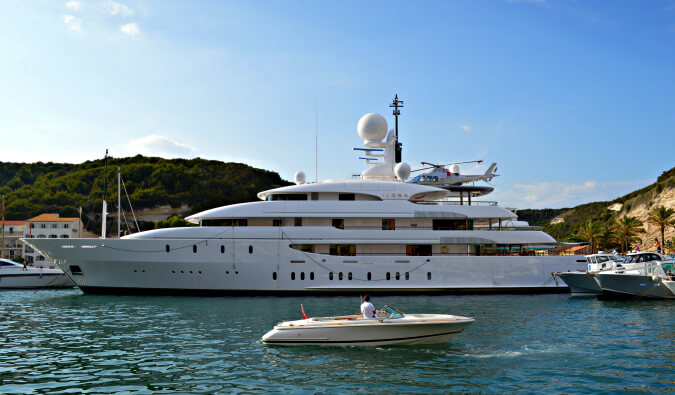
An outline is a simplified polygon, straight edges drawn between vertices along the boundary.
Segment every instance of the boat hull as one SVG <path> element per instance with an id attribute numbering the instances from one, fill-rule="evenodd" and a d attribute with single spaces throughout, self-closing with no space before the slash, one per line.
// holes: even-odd
<path id="1" fill-rule="evenodd" d="M 595 275 L 587 272 L 564 272 L 555 274 L 562 279 L 569 287 L 572 294 L 578 296 L 592 296 L 601 294 L 602 290 L 595 278 Z"/>
<path id="2" fill-rule="evenodd" d="M 597 273 L 598 282 L 603 290 L 601 297 L 607 299 L 639 299 L 643 298 L 652 299 L 675 299 L 675 293 L 665 285 L 663 281 L 659 278 L 653 279 L 652 276 L 631 274 L 609 274 Z"/>
<path id="3" fill-rule="evenodd" d="M 444 323 L 402 324 L 382 322 L 377 322 L 370 324 L 363 324 L 325 327 L 287 327 L 283 328 L 278 326 L 263 336 L 263 343 L 273 345 L 321 345 L 344 346 L 369 346 L 434 344 L 447 342 L 462 331 L 473 322 L 473 318 L 459 321 Z"/>
<path id="4" fill-rule="evenodd" d="M 75 285 L 71 279 L 66 276 L 63 272 L 58 273 L 29 273 L 7 274 L 0 274 L 0 289 L 31 289 L 54 288 L 73 288 Z"/>
<path id="5" fill-rule="evenodd" d="M 291 241 L 284 239 L 219 239 L 25 239 L 27 243 L 58 265 L 85 293 L 203 295 L 235 294 L 361 294 L 365 292 L 385 294 L 494 293 L 569 293 L 569 287 L 552 276 L 552 272 L 576 270 L 585 267 L 586 263 L 573 256 L 364 256 L 337 256 L 302 252 L 290 247 Z"/>

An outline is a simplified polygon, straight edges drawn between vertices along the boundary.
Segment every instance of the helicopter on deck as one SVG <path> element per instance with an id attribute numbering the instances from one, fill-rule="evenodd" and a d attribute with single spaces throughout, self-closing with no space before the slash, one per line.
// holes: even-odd
<path id="1" fill-rule="evenodd" d="M 414 172 L 432 169 L 431 171 L 414 177 L 408 182 L 411 183 L 441 187 L 445 187 L 458 186 L 467 183 L 478 181 L 484 181 L 489 183 L 494 177 L 498 176 L 497 172 L 497 163 L 492 163 L 484 174 L 472 175 L 461 175 L 459 169 L 459 164 L 468 163 L 483 163 L 482 159 L 476 161 L 472 161 L 444 164 L 435 164 L 427 162 L 420 163 L 427 166 L 425 167 L 411 171 Z M 446 166 L 450 166 L 448 169 Z"/>

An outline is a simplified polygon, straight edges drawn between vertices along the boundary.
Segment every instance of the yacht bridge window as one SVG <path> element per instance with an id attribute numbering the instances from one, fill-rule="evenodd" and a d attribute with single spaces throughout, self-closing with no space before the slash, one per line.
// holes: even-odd
<path id="1" fill-rule="evenodd" d="M 268 195 L 267 200 L 269 201 L 286 200 L 308 200 L 308 198 L 307 194 L 291 194 L 288 193 L 284 194 L 272 194 Z"/>
<path id="2" fill-rule="evenodd" d="M 201 219 L 201 226 L 248 226 L 248 219 Z"/>

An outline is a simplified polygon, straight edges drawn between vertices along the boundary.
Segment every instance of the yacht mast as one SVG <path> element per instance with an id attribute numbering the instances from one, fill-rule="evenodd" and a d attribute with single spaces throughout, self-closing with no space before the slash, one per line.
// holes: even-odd
<path id="1" fill-rule="evenodd" d="M 404 103 L 401 99 L 400 101 L 396 93 L 393 102 L 388 106 L 394 108 L 393 113 L 395 117 L 395 163 L 400 163 L 402 160 L 402 149 L 398 139 L 398 117 L 400 113 L 399 107 L 400 108 L 404 107 Z"/>

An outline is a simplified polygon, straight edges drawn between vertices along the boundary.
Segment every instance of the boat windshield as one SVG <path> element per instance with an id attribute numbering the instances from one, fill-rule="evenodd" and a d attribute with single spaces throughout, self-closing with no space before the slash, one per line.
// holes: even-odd
<path id="1" fill-rule="evenodd" d="M 386 305 L 381 309 L 379 310 L 377 315 L 378 317 L 391 318 L 401 318 L 405 316 L 405 314 L 401 311 L 394 307 L 387 305 Z"/>
<path id="2" fill-rule="evenodd" d="M 662 267 L 665 273 L 670 275 L 675 274 L 675 264 L 671 263 L 664 263 L 663 262 Z"/>

